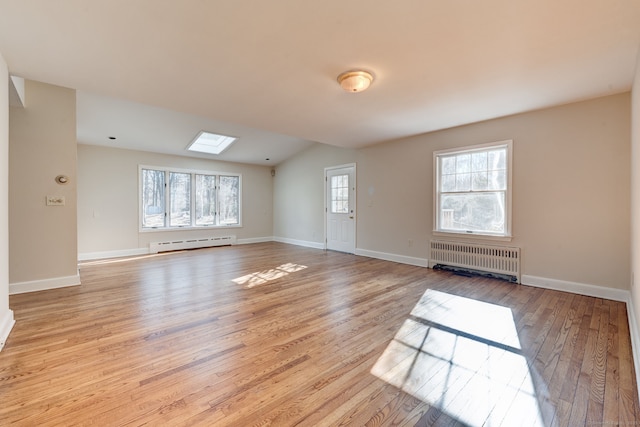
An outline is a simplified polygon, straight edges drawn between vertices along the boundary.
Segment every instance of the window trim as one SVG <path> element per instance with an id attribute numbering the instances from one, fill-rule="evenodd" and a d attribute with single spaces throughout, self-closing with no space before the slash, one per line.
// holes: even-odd
<path id="1" fill-rule="evenodd" d="M 242 174 L 238 173 L 206 170 L 189 169 L 160 166 L 145 165 L 139 164 L 138 167 L 138 229 L 139 233 L 178 231 L 193 230 L 218 229 L 239 228 L 243 228 L 242 201 L 243 197 L 242 178 Z M 143 227 L 143 169 L 163 171 L 166 174 L 171 172 L 178 173 L 186 173 L 192 175 L 190 188 L 191 194 L 190 198 L 191 212 L 191 225 L 187 226 L 168 226 L 168 218 L 166 218 L 164 227 Z M 212 175 L 217 177 L 216 181 L 217 183 L 220 176 L 229 176 L 238 177 L 239 194 L 238 201 L 238 223 L 226 225 L 195 225 L 195 181 L 193 177 L 198 174 L 203 175 Z M 170 197 L 165 186 L 165 212 L 168 212 L 170 200 Z M 216 209 L 219 209 L 219 200 L 216 194 Z M 164 181 L 167 185 L 169 181 Z"/>
<path id="2" fill-rule="evenodd" d="M 512 196 L 513 152 L 513 139 L 499 141 L 486 143 L 433 151 L 433 231 L 433 235 L 438 237 L 467 238 L 478 240 L 511 241 L 513 237 L 512 232 Z M 502 147 L 506 147 L 507 151 L 506 159 L 507 165 L 507 188 L 505 192 L 505 234 L 471 231 L 464 231 L 445 230 L 439 229 L 440 209 L 440 166 L 439 157 L 456 153 L 470 153 L 476 151 L 482 151 Z"/>

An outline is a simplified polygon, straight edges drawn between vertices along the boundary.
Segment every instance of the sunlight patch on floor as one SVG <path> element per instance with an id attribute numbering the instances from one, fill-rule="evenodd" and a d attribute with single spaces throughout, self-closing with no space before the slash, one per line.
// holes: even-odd
<path id="1" fill-rule="evenodd" d="M 271 269 L 253 273 L 231 280 L 240 285 L 246 285 L 247 288 L 255 287 L 283 277 L 287 275 L 307 268 L 307 266 L 291 263 L 287 263 Z"/>
<path id="2" fill-rule="evenodd" d="M 521 353 L 520 343 L 510 309 L 432 290 L 427 290 L 370 372 L 374 375 L 470 426 L 494 426 L 507 425 L 530 426 L 544 426 L 536 392 L 526 359 Z"/>

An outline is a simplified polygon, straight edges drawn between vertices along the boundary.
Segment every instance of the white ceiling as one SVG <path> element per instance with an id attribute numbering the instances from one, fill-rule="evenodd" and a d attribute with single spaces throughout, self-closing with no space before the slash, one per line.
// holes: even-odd
<path id="1" fill-rule="evenodd" d="M 265 0 L 0 0 L 0 50 L 13 75 L 78 89 L 78 140 L 85 143 L 110 144 L 107 136 L 117 136 L 116 146 L 189 155 L 183 150 L 200 129 L 241 137 L 226 160 L 274 165 L 313 141 L 354 148 L 387 140 L 629 90 L 640 44 L 640 0 L 397 0 L 325 0 L 321 1 Z M 358 94 L 343 93 L 335 79 L 343 71 L 358 67 L 372 71 L 376 78 L 369 91 Z"/>
<path id="2" fill-rule="evenodd" d="M 177 155 L 213 159 L 225 161 L 266 165 L 275 165 L 314 143 L 306 140 L 240 125 L 236 125 L 207 117 L 194 115 L 82 91 L 77 91 L 77 137 L 79 142 L 92 145 L 100 145 Z M 239 137 L 234 144 L 219 155 L 215 155 L 186 151 L 187 146 L 192 142 L 201 130 Z M 115 141 L 108 138 L 115 137 Z"/>

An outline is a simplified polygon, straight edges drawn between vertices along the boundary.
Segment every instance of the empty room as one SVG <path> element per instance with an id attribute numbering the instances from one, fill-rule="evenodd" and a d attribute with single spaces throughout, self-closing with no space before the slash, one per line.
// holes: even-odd
<path id="1" fill-rule="evenodd" d="M 0 425 L 33 426 L 99 425 L 250 426 L 627 426 L 640 424 L 638 389 L 640 350 L 640 25 L 640 3 L 633 1 L 509 2 L 361 1 L 93 1 L 0 0 L 0 119 L 0 285 Z"/>

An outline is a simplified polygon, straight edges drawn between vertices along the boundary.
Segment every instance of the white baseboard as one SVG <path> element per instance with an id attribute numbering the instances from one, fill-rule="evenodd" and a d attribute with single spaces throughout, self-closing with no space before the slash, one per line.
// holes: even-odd
<path id="1" fill-rule="evenodd" d="M 9 295 L 53 289 L 64 287 L 81 285 L 79 273 L 73 276 L 59 277 L 55 278 L 23 282 L 9 284 Z"/>
<path id="2" fill-rule="evenodd" d="M 0 320 L 0 352 L 5 344 L 10 332 L 14 326 L 15 322 L 13 315 L 13 311 L 9 309 L 4 314 Z"/>
<path id="3" fill-rule="evenodd" d="M 84 253 L 78 254 L 78 261 L 86 261 L 102 259 L 123 257 L 145 255 L 149 254 L 149 248 L 137 248 L 133 249 L 117 250 L 96 252 Z"/>
<path id="4" fill-rule="evenodd" d="M 627 312 L 631 342 L 633 359 L 636 377 L 636 381 L 639 395 L 640 395 L 640 334 L 639 327 L 635 313 L 634 305 L 631 293 L 627 302 Z"/>
<path id="5" fill-rule="evenodd" d="M 356 249 L 355 254 L 361 256 L 379 259 L 389 261 L 405 264 L 423 267 L 428 267 L 429 265 L 428 259 L 412 257 L 401 255 L 380 252 L 368 250 L 360 249 Z"/>
<path id="6" fill-rule="evenodd" d="M 242 244 L 246 244 L 261 243 L 270 242 L 274 241 L 274 238 L 270 236 L 270 237 L 247 238 L 245 239 L 237 239 L 236 244 L 240 245 Z"/>
<path id="7" fill-rule="evenodd" d="M 84 253 L 78 254 L 78 261 L 89 261 L 103 259 L 145 255 L 150 254 L 149 248 L 136 248 L 132 249 L 105 251 Z M 245 244 L 269 242 L 274 241 L 274 237 L 268 236 L 270 237 L 264 237 L 241 239 L 237 239 L 236 244 Z"/>
<path id="8" fill-rule="evenodd" d="M 521 284 L 542 288 L 562 291 L 594 297 L 607 299 L 617 301 L 626 302 L 630 301 L 630 293 L 626 290 L 610 288 L 587 284 L 539 277 L 527 275 L 521 275 Z"/>
<path id="9" fill-rule="evenodd" d="M 280 237 L 273 237 L 272 241 L 306 247 L 323 250 L 325 248 L 323 243 L 299 240 Z"/>

